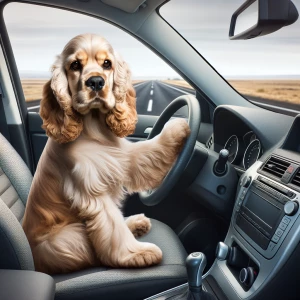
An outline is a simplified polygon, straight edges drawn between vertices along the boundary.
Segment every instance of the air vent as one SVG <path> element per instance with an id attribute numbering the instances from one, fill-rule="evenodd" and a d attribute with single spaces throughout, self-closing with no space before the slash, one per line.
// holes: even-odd
<path id="1" fill-rule="evenodd" d="M 206 145 L 207 148 L 210 149 L 213 143 L 213 135 L 211 135 L 211 136 L 207 142 Z"/>
<path id="2" fill-rule="evenodd" d="M 264 165 L 262 169 L 262 171 L 263 171 L 272 175 L 278 178 L 282 178 L 285 172 L 290 165 L 290 163 L 277 157 L 271 156 L 268 160 Z"/>
<path id="3" fill-rule="evenodd" d="M 291 183 L 296 186 L 300 187 L 300 169 L 295 175 L 292 180 Z"/>

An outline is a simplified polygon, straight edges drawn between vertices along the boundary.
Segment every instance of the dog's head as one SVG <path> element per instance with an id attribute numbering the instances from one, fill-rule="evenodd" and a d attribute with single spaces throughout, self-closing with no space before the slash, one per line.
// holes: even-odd
<path id="1" fill-rule="evenodd" d="M 135 97 L 135 92 L 131 82 L 131 74 L 127 65 L 104 38 L 96 35 L 88 34 L 76 36 L 65 47 L 63 51 L 58 57 L 52 68 L 52 79 L 46 83 L 44 87 L 40 110 L 40 114 L 43 120 L 43 127 L 48 135 L 59 143 L 66 143 L 75 140 L 80 134 L 83 128 L 83 115 L 87 114 L 92 110 L 100 110 L 102 114 L 106 119 L 106 123 L 115 134 L 120 137 L 126 136 L 134 132 L 137 119 Z"/>

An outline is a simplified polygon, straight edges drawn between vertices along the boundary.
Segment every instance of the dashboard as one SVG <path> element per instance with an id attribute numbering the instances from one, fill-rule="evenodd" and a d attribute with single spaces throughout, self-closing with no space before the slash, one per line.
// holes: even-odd
<path id="1" fill-rule="evenodd" d="M 228 106 L 224 105 L 217 108 L 214 113 L 213 136 L 213 141 L 208 144 L 209 148 L 217 152 L 224 148 L 229 151 L 229 156 L 228 161 L 237 169 L 243 172 L 251 167 L 255 162 L 268 156 L 271 150 L 282 143 L 290 128 L 294 118 L 288 116 L 280 115 L 280 118 L 274 118 L 274 113 L 269 111 L 253 108 L 248 108 L 233 106 Z"/>

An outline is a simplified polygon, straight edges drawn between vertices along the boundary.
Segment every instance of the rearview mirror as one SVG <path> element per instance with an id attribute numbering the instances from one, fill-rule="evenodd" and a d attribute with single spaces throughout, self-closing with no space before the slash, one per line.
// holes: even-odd
<path id="1" fill-rule="evenodd" d="M 238 39 L 248 39 L 269 34 L 295 22 L 298 18 L 298 12 L 294 4 L 289 0 L 248 0 L 238 8 L 232 16 L 229 33 L 229 38 L 233 40 Z"/>

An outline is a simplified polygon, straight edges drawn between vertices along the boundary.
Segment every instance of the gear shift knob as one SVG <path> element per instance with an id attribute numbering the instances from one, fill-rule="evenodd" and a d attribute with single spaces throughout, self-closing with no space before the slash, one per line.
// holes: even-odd
<path id="1" fill-rule="evenodd" d="M 205 256 L 203 253 L 199 252 L 194 252 L 189 255 L 186 260 L 186 268 L 187 270 L 188 282 L 190 290 L 196 289 L 194 290 L 196 290 L 200 288 L 202 289 L 202 278 L 203 272 L 206 266 L 207 261 Z"/>

